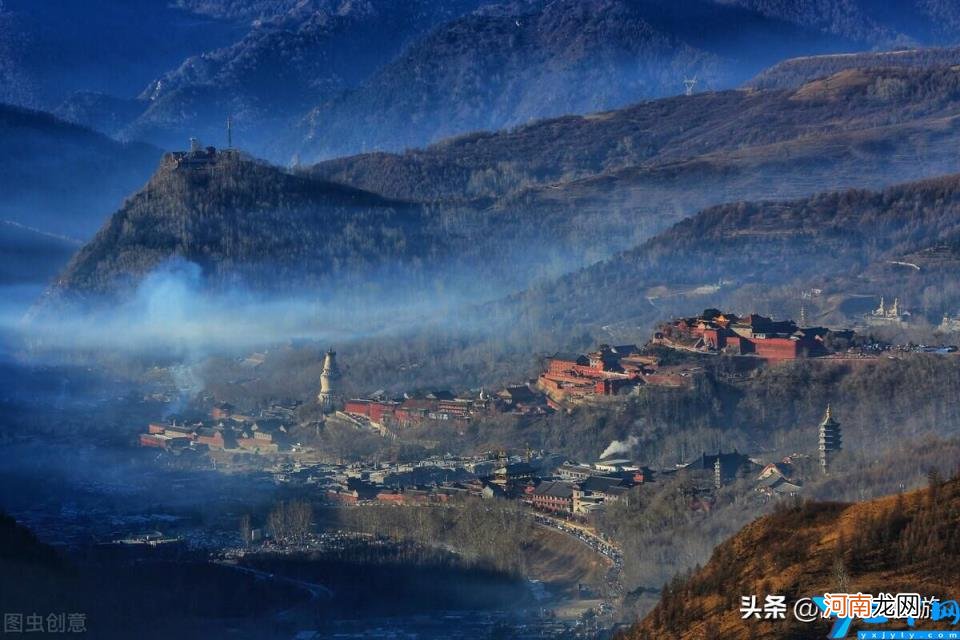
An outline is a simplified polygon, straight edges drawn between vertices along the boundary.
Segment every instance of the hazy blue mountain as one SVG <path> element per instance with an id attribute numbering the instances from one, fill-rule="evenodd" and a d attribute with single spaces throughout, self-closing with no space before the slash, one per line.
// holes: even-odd
<path id="1" fill-rule="evenodd" d="M 956 44 L 960 33 L 960 6 L 949 0 L 806 0 L 799 2 L 784 0 L 716 0 L 720 3 L 743 7 L 770 17 L 844 37 L 870 47 L 888 48 L 921 44 L 937 45 Z"/>
<path id="2" fill-rule="evenodd" d="M 380 265 L 402 262 L 431 251 L 442 252 L 422 207 L 393 201 L 352 188 L 294 174 L 234 153 L 221 155 L 214 163 L 180 166 L 174 159 L 165 159 L 146 185 L 125 201 L 92 240 L 82 248 L 58 280 L 57 290 L 82 296 L 119 293 L 171 258 L 179 258 L 197 265 L 214 288 L 240 282 L 256 290 L 296 290 L 307 282 L 320 283 L 331 276 L 360 273 Z"/>
<path id="3" fill-rule="evenodd" d="M 554 231 L 542 229 L 543 217 L 526 213 L 492 215 L 479 207 L 442 207 L 390 199 L 304 173 L 276 167 L 235 152 L 223 152 L 210 161 L 180 162 L 167 156 L 145 186 L 127 199 L 60 274 L 49 300 L 127 300 L 145 278 L 179 260 L 195 266 L 200 287 L 222 294 L 236 288 L 246 291 L 299 296 L 339 293 L 407 297 L 405 302 L 430 300 L 429 291 L 443 291 L 445 296 L 483 290 L 499 296 L 505 291 L 520 289 L 536 276 L 555 276 L 576 265 L 584 245 L 561 219 Z M 533 235 L 542 242 L 531 247 Z"/>
<path id="4" fill-rule="evenodd" d="M 69 96 L 51 112 L 63 120 L 84 126 L 109 135 L 115 135 L 135 119 L 141 115 L 148 105 L 146 101 L 136 98 L 120 98 L 106 93 L 87 91 L 76 91 Z"/>
<path id="5" fill-rule="evenodd" d="M 490 130 L 519 125 L 541 117 L 609 109 L 645 99 L 682 93 L 685 78 L 697 78 L 696 90 L 726 88 L 740 84 L 766 66 L 788 57 L 913 44 L 941 44 L 954 41 L 960 32 L 952 4 L 917 1 L 890 3 L 825 0 L 814 3 L 629 0 L 593 0 L 586 2 L 516 2 L 490 6 L 441 27 L 418 42 L 361 87 L 316 107 L 308 119 L 302 159 L 326 158 L 366 150 L 400 150 L 473 130 Z"/>
<path id="6" fill-rule="evenodd" d="M 900 180 L 913 164 L 927 175 L 952 169 L 950 164 L 935 165 L 952 157 L 958 74 L 948 66 L 929 69 L 885 69 L 849 70 L 787 90 L 730 90 L 649 101 L 610 111 L 542 120 L 509 130 L 459 136 L 403 153 L 367 153 L 320 162 L 309 168 L 315 175 L 394 198 L 423 201 L 506 200 L 517 203 L 533 198 L 559 202 L 568 198 L 582 208 L 603 199 L 620 211 L 624 203 L 609 203 L 609 196 L 632 182 L 648 190 L 674 182 L 675 190 L 701 194 L 706 190 L 694 187 L 710 172 L 717 178 L 754 174 L 771 188 L 789 191 L 799 184 L 810 192 L 833 171 L 852 180 Z M 878 171 L 876 163 L 901 163 L 903 169 Z M 777 171 L 777 180 L 759 167 Z M 861 163 L 871 163 L 872 171 L 862 171 Z M 687 176 L 700 176 L 687 183 Z"/>
<path id="7" fill-rule="evenodd" d="M 374 149 L 398 150 L 476 129 L 498 129 L 549 116 L 609 109 L 648 98 L 682 93 L 685 79 L 697 79 L 697 90 L 733 87 L 779 59 L 804 54 L 842 51 L 873 46 L 877 39 L 864 35 L 868 29 L 843 29 L 758 7 L 742 7 L 711 0 L 603 0 L 546 2 L 538 0 L 503 3 L 463 0 L 451 4 L 419 1 L 413 3 L 313 1 L 309 2 L 184 2 L 180 5 L 216 19 L 254 19 L 251 32 L 233 44 L 194 56 L 152 81 L 139 96 L 144 112 L 122 129 L 121 136 L 176 148 L 189 135 L 221 141 L 227 116 L 232 115 L 238 140 L 255 153 L 286 163 L 298 157 L 304 161 Z M 92 116 L 78 121 L 94 124 Z"/>
<path id="8" fill-rule="evenodd" d="M 44 286 L 64 267 L 71 256 L 80 246 L 79 242 L 52 233 L 44 232 L 2 219 L 0 226 L 0 286 L 17 285 Z"/>
<path id="9" fill-rule="evenodd" d="M 46 113 L 0 104 L 0 137 L 8 148 L 0 162 L 0 217 L 47 231 L 83 239 L 89 237 L 126 196 L 145 182 L 159 159 L 160 150 L 144 143 L 121 143 L 91 130 L 58 119 Z"/>
<path id="10" fill-rule="evenodd" d="M 54 2 L 37 2 L 33 0 L 4 0 L 0 5 L 0 102 L 51 110 L 75 91 L 95 91 L 126 98 L 134 97 L 149 79 L 178 64 L 187 56 L 223 45 L 239 37 L 245 28 L 242 23 L 215 19 L 173 7 L 167 0 L 146 0 L 135 2 L 117 2 L 110 0 L 58 0 Z"/>

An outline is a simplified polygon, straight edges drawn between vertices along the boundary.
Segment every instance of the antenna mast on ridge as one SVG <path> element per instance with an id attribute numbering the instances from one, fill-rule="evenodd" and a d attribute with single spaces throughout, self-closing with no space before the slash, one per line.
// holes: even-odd
<path id="1" fill-rule="evenodd" d="M 698 81 L 696 75 L 692 78 L 685 78 L 683 82 L 685 87 L 685 96 L 692 96 L 694 92 L 695 87 Z"/>
<path id="2" fill-rule="evenodd" d="M 226 121 L 227 143 L 227 148 L 232 150 L 232 117 L 228 116 Z"/>

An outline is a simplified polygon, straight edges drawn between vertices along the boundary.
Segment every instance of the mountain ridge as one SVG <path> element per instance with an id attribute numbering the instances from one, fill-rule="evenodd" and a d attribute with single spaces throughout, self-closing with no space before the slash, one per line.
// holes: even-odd
<path id="1" fill-rule="evenodd" d="M 745 86 L 756 89 L 794 89 L 803 84 L 817 79 L 834 75 L 842 71 L 853 69 L 899 68 L 927 68 L 952 66 L 960 63 L 960 47 L 905 49 L 890 51 L 817 55 L 784 60 L 766 69 L 749 81 Z"/>
<path id="2" fill-rule="evenodd" d="M 453 137 L 430 146 L 400 154 L 380 153 L 363 154 L 321 162 L 308 168 L 313 174 L 393 197 L 426 201 L 470 197 L 504 197 L 519 189 L 552 186 L 559 182 L 586 178 L 632 167 L 649 168 L 719 152 L 743 153 L 748 148 L 820 136 L 846 134 L 954 114 L 958 73 L 950 67 L 917 70 L 907 69 L 845 70 L 825 80 L 813 80 L 796 89 L 763 91 L 736 90 L 675 97 L 638 103 L 618 110 L 548 119 L 500 132 L 481 132 Z"/>

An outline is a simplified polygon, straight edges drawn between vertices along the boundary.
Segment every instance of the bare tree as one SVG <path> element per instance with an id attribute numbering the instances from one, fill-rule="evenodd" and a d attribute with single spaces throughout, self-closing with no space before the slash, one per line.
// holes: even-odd
<path id="1" fill-rule="evenodd" d="M 301 543 L 305 541 L 312 529 L 313 511 L 312 506 L 309 502 L 301 501 L 279 502 L 268 516 L 268 525 L 275 539 L 279 541 L 290 541 Z"/>
<path id="2" fill-rule="evenodd" d="M 239 524 L 239 530 L 242 541 L 244 545 L 249 545 L 252 541 L 252 532 L 251 519 L 249 514 L 245 514 L 241 516 Z"/>

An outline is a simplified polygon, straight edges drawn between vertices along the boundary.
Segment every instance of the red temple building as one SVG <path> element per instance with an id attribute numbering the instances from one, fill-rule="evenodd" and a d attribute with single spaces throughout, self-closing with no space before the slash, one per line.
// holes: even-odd
<path id="1" fill-rule="evenodd" d="M 584 355 L 559 353 L 548 359 L 546 371 L 539 376 L 537 384 L 553 402 L 577 401 L 596 396 L 615 396 L 639 384 L 645 361 L 638 353 L 635 345 L 615 346 L 602 345 L 595 351 Z"/>
<path id="2" fill-rule="evenodd" d="M 800 328 L 791 320 L 779 321 L 756 314 L 740 317 L 709 308 L 697 317 L 678 319 L 662 326 L 655 336 L 655 341 L 670 347 L 710 353 L 725 353 L 735 355 L 750 355 L 771 361 L 779 361 L 824 355 L 829 353 L 822 342 L 829 330 L 822 327 Z"/>

